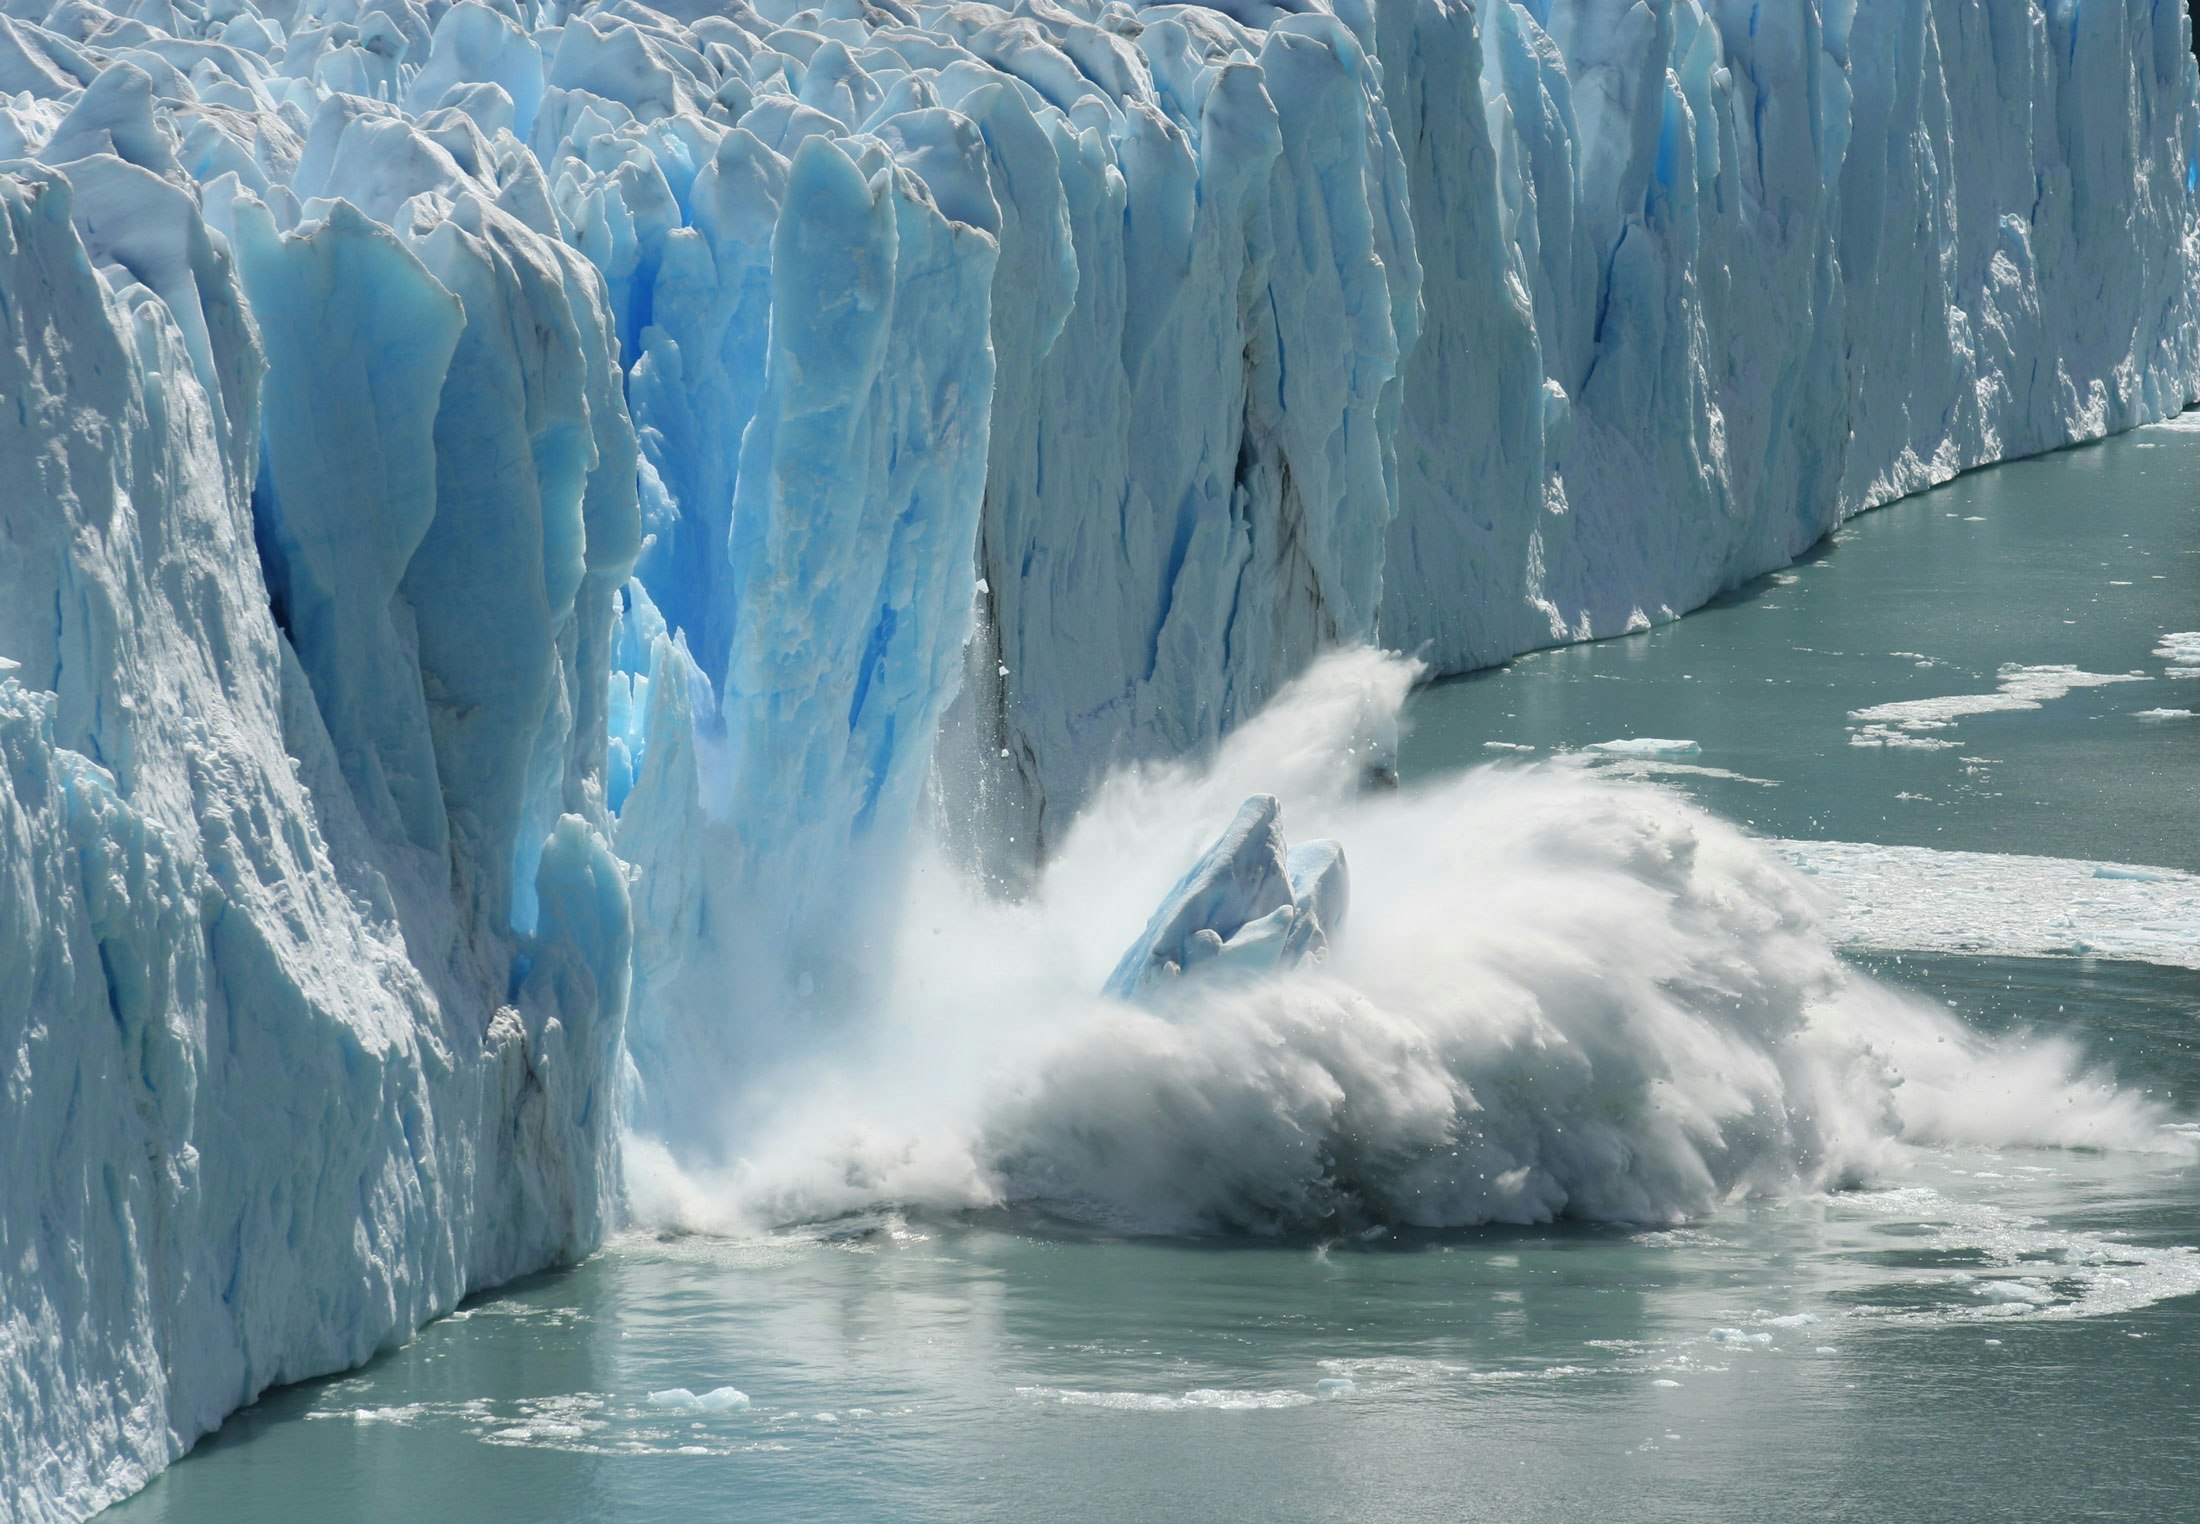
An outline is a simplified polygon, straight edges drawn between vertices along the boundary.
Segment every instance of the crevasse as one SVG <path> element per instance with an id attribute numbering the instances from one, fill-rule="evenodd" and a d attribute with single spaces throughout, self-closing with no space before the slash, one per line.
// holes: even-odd
<path id="1" fill-rule="evenodd" d="M 1326 646 L 1376 640 L 1450 671 L 1665 619 L 1795 555 L 1847 515 L 1978 465 L 2151 421 L 2199 396 L 2200 102 L 2183 8 L 2156 0 L 1351 0 L 1160 5 L 434 0 L 7 0 L 0 4 L 0 758 L 0 1515 L 74 1519 L 130 1489 L 265 1385 L 356 1362 L 480 1285 L 587 1250 L 615 1209 L 618 1118 L 704 1151 L 722 1104 L 860 991 L 870 932 L 915 833 L 939 822 L 987 872 L 1012 880 L 1042 856 L 1107 766 L 1208 748 Z"/>

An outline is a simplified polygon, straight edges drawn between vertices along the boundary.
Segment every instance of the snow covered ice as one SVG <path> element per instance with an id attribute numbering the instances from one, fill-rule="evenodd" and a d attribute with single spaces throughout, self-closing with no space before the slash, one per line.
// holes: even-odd
<path id="1" fill-rule="evenodd" d="M 1222 4 L 457 0 L 4 0 L 0 26 L 0 1118 L 0 1513 L 45 1524 L 122 1495 L 267 1384 L 353 1364 L 481 1285 L 586 1251 L 615 1207 L 620 1116 L 698 1158 L 762 1065 L 862 998 L 921 835 L 935 818 L 997 879 L 1027 883 L 1112 767 L 1212 749 L 1328 647 L 1380 641 L 1447 671 L 1666 619 L 1802 550 L 1844 516 L 1979 464 L 2159 419 L 2200 392 L 2194 298 L 2200 101 L 2182 8 L 2136 0 L 1797 0 L 1235 0 Z"/>

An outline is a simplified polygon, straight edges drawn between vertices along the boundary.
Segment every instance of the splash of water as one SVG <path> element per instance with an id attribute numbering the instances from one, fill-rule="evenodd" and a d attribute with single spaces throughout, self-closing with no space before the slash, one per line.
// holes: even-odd
<path id="1" fill-rule="evenodd" d="M 1678 1221 L 1740 1196 L 1817 1190 L 1898 1173 L 1909 1148 L 1936 1143 L 2163 1149 L 2185 1147 L 2158 1105 L 2118 1089 L 2061 1040 L 1988 1037 L 1837 959 L 1809 883 L 1757 841 L 1665 789 L 1559 767 L 1495 764 L 1405 789 L 1369 790 L 1393 755 L 1413 663 L 1365 650 L 1331 656 L 1231 738 L 1211 762 L 1132 769 L 1102 787 L 1027 901 L 988 901 L 937 856 L 911 875 L 883 999 L 814 1058 L 777 1077 L 782 1102 L 741 1119 L 737 1164 L 712 1173 L 683 1172 L 645 1139 L 629 1146 L 632 1209 L 644 1224 L 737 1232 L 891 1205 L 943 1211 L 1022 1204 L 1138 1232 L 1341 1230 L 1363 1225 Z M 1346 937 L 1320 969 L 1201 989 L 1154 1011 L 1103 1000 L 1095 992 L 1154 904 L 1247 795 L 1277 793 L 1292 837 L 1335 836 L 1351 855 L 1356 900 Z"/>

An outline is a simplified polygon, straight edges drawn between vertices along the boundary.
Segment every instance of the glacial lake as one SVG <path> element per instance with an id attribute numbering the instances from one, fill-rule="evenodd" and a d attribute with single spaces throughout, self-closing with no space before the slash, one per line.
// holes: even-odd
<path id="1" fill-rule="evenodd" d="M 761 1240 L 627 1237 L 576 1269 L 486 1294 L 360 1371 L 271 1393 L 107 1518 L 126 1524 L 594 1520 L 2192 1520 L 2200 1505 L 2200 1169 L 2169 1156 L 1974 1149 L 1932 1150 L 1899 1175 L 1831 1196 L 1740 1203 L 1670 1230 L 1570 1226 L 1273 1243 L 1115 1239 L 1020 1219 L 933 1222 L 880 1214 Z M 2174 960 L 2193 902 L 2171 871 L 2200 868 L 2200 719 L 2200 681 L 2168 636 L 2200 629 L 2200 431 L 2177 424 L 1978 475 L 1854 521 L 1810 558 L 1682 621 L 1626 639 L 1543 653 L 1418 695 L 1400 765 L 1404 784 L 1464 766 L 1537 761 L 1650 776 L 1783 843 L 1842 892 L 1893 897 L 1858 920 L 1854 960 L 1995 1030 L 2021 1025 L 2069 1036 L 2125 1084 L 2200 1111 L 2200 964 L 2075 954 L 2122 941 Z M 2020 869 L 1975 853 L 2064 860 Z"/>

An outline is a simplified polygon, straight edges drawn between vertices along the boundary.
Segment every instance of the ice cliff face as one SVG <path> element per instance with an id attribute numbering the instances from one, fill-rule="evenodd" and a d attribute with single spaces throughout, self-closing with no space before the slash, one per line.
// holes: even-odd
<path id="1" fill-rule="evenodd" d="M 1044 851 L 1108 764 L 1206 748 L 1327 644 L 1374 639 L 1449 671 L 1661 621 L 1797 554 L 1847 515 L 1988 461 L 2094 436 L 2176 410 L 2200 383 L 2194 316 L 2195 106 L 2185 18 L 2169 4 L 1547 2 L 1057 7 L 1016 9 L 805 12 L 727 43 L 746 60 L 714 112 L 732 122 L 682 205 L 674 154 L 634 150 L 583 215 L 638 232 L 611 264 L 654 293 L 630 400 L 642 435 L 651 544 L 630 597 L 620 755 L 640 769 L 618 849 L 645 868 L 635 1049 L 645 1124 L 678 1132 L 710 1112 L 683 1089 L 754 1072 L 862 963 L 863 897 L 891 880 L 933 755 L 938 809 L 992 873 L 1014 882 Z M 909 229 L 961 226 L 964 268 L 993 267 L 958 336 L 991 355 L 930 349 L 931 375 L 855 352 L 830 427 L 788 450 L 786 376 L 811 378 L 809 322 L 895 332 L 909 301 L 901 266 L 841 304 L 817 283 L 811 183 L 850 154 Z M 983 450 L 973 611 L 958 548 Z M 566 28 L 564 50 L 629 30 L 600 10 Z M 922 456 L 848 432 L 859 413 L 903 440 L 921 417 Z M 941 672 L 962 652 L 963 680 L 943 721 Z M 681 32 L 707 53 L 716 18 Z"/>
<path id="2" fill-rule="evenodd" d="M 5 122 L 39 127 L 46 161 L 0 168 L 0 1085 L 0 1518 L 71 1518 L 127 1491 L 264 1386 L 359 1362 L 479 1285 L 583 1252 L 599 1239 L 615 1178 L 613 1076 L 632 956 L 626 879 L 604 841 L 602 712 L 611 596 L 635 553 L 634 458 L 598 276 L 578 257 L 480 201 L 395 232 L 343 204 L 285 238 L 259 201 L 219 202 L 180 172 L 173 126 L 197 91 L 172 71 L 157 115 L 154 73 L 116 56 L 56 105 L 18 95 Z M 0 63 L 71 65 L 90 56 L 52 35 L 0 20 Z"/>
<path id="3" fill-rule="evenodd" d="M 1206 748 L 1327 645 L 1377 639 L 1450 671 L 1667 617 L 1802 550 L 1843 516 L 1977 464 L 2131 426 L 2200 394 L 2195 76 L 2182 8 L 2155 0 L 1244 0 L 1184 5 L 432 0 L 3 0 L 0 13 L 0 966 L 0 1514 L 70 1518 L 127 1489 L 264 1384 L 356 1361 L 475 1286 L 586 1248 L 609 1208 L 615 1114 L 704 1149 L 726 1099 L 850 996 L 913 833 L 934 816 L 1007 877 L 1041 855 L 1108 763 Z"/>

